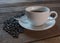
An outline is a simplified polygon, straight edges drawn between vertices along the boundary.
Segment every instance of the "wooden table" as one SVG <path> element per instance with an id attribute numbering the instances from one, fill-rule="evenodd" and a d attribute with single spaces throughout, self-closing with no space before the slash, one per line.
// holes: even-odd
<path id="1" fill-rule="evenodd" d="M 24 33 L 22 33 L 20 34 L 18 39 L 16 39 L 11 36 L 6 32 L 3 30 L 3 24 L 4 20 L 8 19 L 12 16 L 19 14 L 20 12 L 17 11 L 17 12 L 4 13 L 0 13 L 0 43 L 30 43 L 28 42 L 35 43 L 60 43 L 59 40 L 60 42 L 60 35 L 59 37 L 60 33 L 60 6 L 59 5 L 55 6 L 55 4 L 53 7 L 53 4 L 51 8 L 50 6 L 51 6 L 49 3 L 49 8 L 52 10 L 57 11 L 59 16 L 58 17 L 56 20 L 56 22 L 55 26 L 54 26 L 51 28 L 47 30 L 43 31 L 35 32 L 36 31 L 25 30 Z M 48 5 L 46 4 L 45 4 L 46 6 Z M 43 5 L 44 5 L 44 4 L 43 3 Z M 58 7 L 57 8 L 57 6 L 58 6 Z"/>

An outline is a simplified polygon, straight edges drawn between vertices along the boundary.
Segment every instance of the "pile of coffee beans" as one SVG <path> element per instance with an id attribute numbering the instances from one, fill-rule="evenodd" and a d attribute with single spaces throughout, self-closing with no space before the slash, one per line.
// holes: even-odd
<path id="1" fill-rule="evenodd" d="M 23 32 L 24 32 L 24 28 L 20 26 L 20 25 L 16 19 L 15 20 L 14 17 L 18 18 L 16 17 L 20 17 L 23 16 L 23 12 L 22 15 L 19 15 L 12 17 L 14 18 L 9 18 L 11 19 L 5 21 L 4 24 L 3 30 L 4 30 L 9 33 L 9 34 L 15 38 L 18 38 L 18 35 Z"/>

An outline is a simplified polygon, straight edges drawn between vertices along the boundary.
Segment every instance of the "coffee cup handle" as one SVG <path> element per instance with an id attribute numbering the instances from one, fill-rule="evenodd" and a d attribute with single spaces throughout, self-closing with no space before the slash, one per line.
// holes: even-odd
<path id="1" fill-rule="evenodd" d="M 55 11 L 51 11 L 50 14 L 51 16 L 53 12 L 54 14 L 54 18 L 53 16 L 54 21 L 58 16 L 58 13 Z"/>

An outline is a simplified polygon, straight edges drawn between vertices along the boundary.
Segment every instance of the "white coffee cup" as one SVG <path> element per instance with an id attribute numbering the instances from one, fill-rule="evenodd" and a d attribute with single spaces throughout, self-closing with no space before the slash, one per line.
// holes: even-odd
<path id="1" fill-rule="evenodd" d="M 43 6 L 30 6 L 25 9 L 26 13 L 25 13 L 30 21 L 31 21 L 34 26 L 38 26 L 43 24 L 47 21 L 49 16 L 53 13 L 55 14 L 55 17 L 52 19 L 56 19 L 57 17 L 58 16 L 56 11 L 49 11 L 51 10 L 47 7 Z M 37 11 L 38 9 L 39 11 L 40 12 Z"/>

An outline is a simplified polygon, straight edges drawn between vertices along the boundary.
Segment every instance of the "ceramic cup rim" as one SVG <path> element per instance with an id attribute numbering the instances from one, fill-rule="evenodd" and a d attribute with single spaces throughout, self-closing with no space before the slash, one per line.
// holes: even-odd
<path id="1" fill-rule="evenodd" d="M 50 12 L 50 9 L 48 7 L 42 6 L 30 6 L 25 9 L 27 12 L 36 13 L 41 13 Z M 39 9 L 40 8 L 45 8 L 47 10 L 43 12 L 31 12 L 32 10 Z"/>

